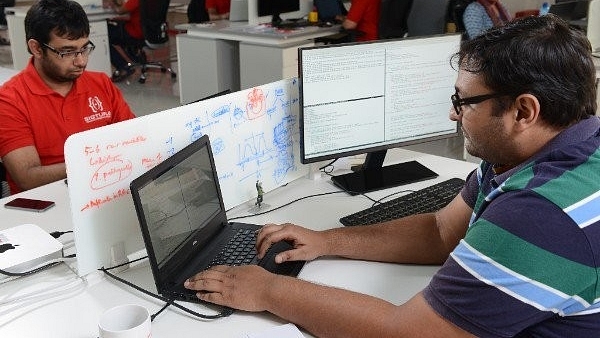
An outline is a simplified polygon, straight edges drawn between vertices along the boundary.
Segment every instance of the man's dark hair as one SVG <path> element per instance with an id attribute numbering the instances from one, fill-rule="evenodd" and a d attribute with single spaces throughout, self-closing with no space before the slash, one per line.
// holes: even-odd
<path id="1" fill-rule="evenodd" d="M 68 0 L 39 0 L 29 9 L 25 18 L 25 30 L 26 42 L 30 39 L 34 39 L 39 42 L 47 44 L 50 40 L 50 34 L 54 33 L 58 36 L 74 40 L 84 37 L 89 36 L 90 30 L 89 21 L 85 12 L 80 4 L 74 1 Z"/>
<path id="2" fill-rule="evenodd" d="M 596 72 L 591 53 L 591 45 L 584 32 L 571 26 L 557 16 L 549 14 L 544 16 L 532 16 L 512 21 L 503 26 L 492 28 L 474 39 L 465 41 L 461 45 L 460 50 L 452 58 L 462 70 L 481 75 L 486 86 L 496 93 L 506 93 L 507 97 L 496 100 L 505 106 L 519 95 L 526 93 L 534 95 L 540 102 L 541 118 L 552 126 L 565 127 L 595 114 L 596 110 Z"/>

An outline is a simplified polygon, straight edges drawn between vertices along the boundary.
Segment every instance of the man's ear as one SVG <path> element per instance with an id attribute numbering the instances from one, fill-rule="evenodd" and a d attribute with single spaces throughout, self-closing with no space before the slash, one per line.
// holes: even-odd
<path id="1" fill-rule="evenodd" d="M 41 58 L 43 53 L 43 48 L 42 46 L 37 40 L 33 39 L 29 39 L 27 42 L 28 51 L 36 58 Z"/>
<path id="2" fill-rule="evenodd" d="M 523 128 L 527 128 L 533 125 L 540 120 L 540 105 L 538 99 L 534 95 L 530 94 L 521 94 L 516 98 L 514 102 L 516 111 L 515 114 L 515 123 Z"/>

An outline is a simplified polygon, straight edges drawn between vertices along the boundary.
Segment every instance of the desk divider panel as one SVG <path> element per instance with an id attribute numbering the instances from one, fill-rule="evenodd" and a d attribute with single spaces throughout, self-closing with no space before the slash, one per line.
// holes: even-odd
<path id="1" fill-rule="evenodd" d="M 300 163 L 299 149 L 298 104 L 298 82 L 296 77 L 201 101 L 111 125 L 75 134 L 68 138 L 65 147 L 65 154 L 71 210 L 73 219 L 79 275 L 85 275 L 103 266 L 109 267 L 121 261 L 124 255 L 129 255 L 144 248 L 140 230 L 129 188 L 130 181 L 205 134 L 209 134 L 226 210 L 257 198 L 256 182 L 260 181 L 265 192 L 308 174 L 308 167 Z"/>

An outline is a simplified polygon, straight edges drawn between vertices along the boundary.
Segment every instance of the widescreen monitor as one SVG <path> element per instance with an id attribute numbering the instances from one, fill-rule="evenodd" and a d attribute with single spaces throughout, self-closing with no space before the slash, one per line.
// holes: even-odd
<path id="1" fill-rule="evenodd" d="M 451 106 L 450 96 L 455 92 L 454 85 L 457 73 L 450 64 L 450 58 L 459 48 L 460 34 L 449 34 L 423 37 L 299 48 L 300 118 L 301 163 L 311 163 L 360 154 L 368 154 L 362 168 L 353 173 L 332 177 L 333 182 L 351 193 L 361 193 L 436 177 L 436 173 L 414 161 L 390 166 L 382 166 L 387 149 L 450 137 L 458 136 L 458 123 L 449 119 Z"/>
<path id="2" fill-rule="evenodd" d="M 290 13 L 300 11 L 300 0 L 258 0 L 257 7 L 258 13 L 258 17 L 271 16 L 271 23 L 275 26 L 282 22 L 281 14 Z"/>

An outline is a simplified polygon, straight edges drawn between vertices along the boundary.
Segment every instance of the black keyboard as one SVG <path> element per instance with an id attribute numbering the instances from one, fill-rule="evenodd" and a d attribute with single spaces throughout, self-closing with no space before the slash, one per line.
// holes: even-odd
<path id="1" fill-rule="evenodd" d="M 257 255 L 255 246 L 256 240 L 256 234 L 253 230 L 245 229 L 237 232 L 229 241 L 220 253 L 211 261 L 210 266 L 221 265 L 228 265 L 232 266 L 247 265 L 251 263 Z"/>
<path id="2" fill-rule="evenodd" d="M 317 25 L 317 23 L 313 23 L 303 19 L 299 19 L 301 20 L 286 20 L 282 22 L 275 25 L 276 28 L 285 29 L 290 29 L 306 27 L 315 26 Z"/>
<path id="3" fill-rule="evenodd" d="M 208 266 L 223 265 L 236 266 L 254 264 L 255 263 L 269 271 L 274 273 L 291 276 L 297 276 L 305 262 L 303 261 L 291 261 L 277 264 L 273 258 L 280 252 L 294 248 L 288 242 L 282 241 L 272 244 L 263 258 L 258 261 L 256 247 L 256 231 L 245 229 L 239 231 L 232 237 L 224 248 L 211 262 Z"/>
<path id="4" fill-rule="evenodd" d="M 457 178 L 453 178 L 422 189 L 396 198 L 391 200 L 340 218 L 340 222 L 345 226 L 368 225 L 396 219 L 415 214 L 433 212 L 437 211 L 449 203 L 460 191 L 465 184 L 464 180 Z"/>

